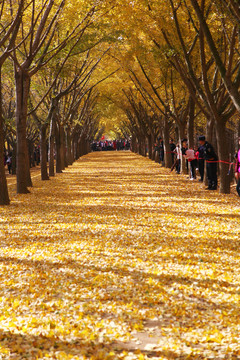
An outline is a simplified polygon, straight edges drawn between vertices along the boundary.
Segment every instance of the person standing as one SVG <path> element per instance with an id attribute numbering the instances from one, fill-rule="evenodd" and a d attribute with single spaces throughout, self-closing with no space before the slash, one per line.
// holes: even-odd
<path id="1" fill-rule="evenodd" d="M 237 182 L 237 186 L 236 189 L 239 196 L 240 196 L 240 137 L 238 138 L 239 148 L 236 159 L 235 172 L 235 177 Z"/>
<path id="2" fill-rule="evenodd" d="M 192 180 L 196 179 L 196 173 L 197 161 L 194 150 L 190 147 L 190 148 L 186 150 L 185 157 L 188 161 L 190 164 L 190 180 Z"/>
<path id="3" fill-rule="evenodd" d="M 199 138 L 199 142 L 200 146 L 203 146 L 203 157 L 206 162 L 208 184 L 208 186 L 207 190 L 217 190 L 217 166 L 218 158 L 212 145 L 206 141 L 205 136 L 200 136 Z"/>
<path id="4" fill-rule="evenodd" d="M 204 146 L 200 145 L 198 148 L 197 155 L 198 163 L 198 167 L 200 175 L 200 182 L 203 182 L 204 178 L 205 161 L 204 158 Z M 205 136 L 200 136 L 199 138 L 199 142 L 202 138 L 202 140 L 205 140 Z"/>

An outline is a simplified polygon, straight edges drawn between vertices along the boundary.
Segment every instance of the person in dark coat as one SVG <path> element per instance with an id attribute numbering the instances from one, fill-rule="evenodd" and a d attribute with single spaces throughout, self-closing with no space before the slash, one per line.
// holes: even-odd
<path id="1" fill-rule="evenodd" d="M 198 160 L 198 167 L 200 175 L 200 180 L 198 181 L 203 182 L 204 178 L 205 161 L 204 158 L 204 146 L 200 145 L 198 148 L 197 154 Z M 203 138 L 205 138 L 204 135 Z"/>
<path id="2" fill-rule="evenodd" d="M 203 148 L 203 157 L 206 162 L 207 173 L 208 185 L 208 190 L 217 190 L 217 166 L 218 158 L 212 145 L 206 141 L 205 136 L 200 136 L 199 139 L 199 143 Z"/>

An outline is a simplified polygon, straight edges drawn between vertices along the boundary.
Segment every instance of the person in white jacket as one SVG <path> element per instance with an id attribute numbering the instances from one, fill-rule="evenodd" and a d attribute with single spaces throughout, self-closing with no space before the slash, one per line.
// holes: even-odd
<path id="1" fill-rule="evenodd" d="M 190 164 L 190 180 L 192 180 L 196 179 L 196 173 L 197 161 L 194 150 L 191 148 L 190 148 L 186 150 L 185 157 L 188 161 Z"/>

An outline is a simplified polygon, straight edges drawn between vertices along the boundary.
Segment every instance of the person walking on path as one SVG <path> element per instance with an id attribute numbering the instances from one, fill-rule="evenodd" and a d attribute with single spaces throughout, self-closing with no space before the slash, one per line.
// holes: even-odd
<path id="1" fill-rule="evenodd" d="M 239 145 L 239 149 L 237 155 L 235 169 L 235 176 L 237 183 L 237 185 L 236 189 L 239 196 L 240 196 L 240 136 L 238 139 Z"/>
<path id="2" fill-rule="evenodd" d="M 207 164 L 206 163 L 207 172 L 208 186 L 207 190 L 217 190 L 217 166 L 218 158 L 212 145 L 206 141 L 205 136 L 200 136 L 199 139 L 200 146 L 203 146 L 203 157 Z"/>

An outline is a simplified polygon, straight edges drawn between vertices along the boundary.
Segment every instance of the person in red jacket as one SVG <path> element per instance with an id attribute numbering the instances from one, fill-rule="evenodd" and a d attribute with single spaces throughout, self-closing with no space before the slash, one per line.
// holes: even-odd
<path id="1" fill-rule="evenodd" d="M 237 182 L 237 186 L 236 189 L 238 193 L 239 197 L 240 195 L 240 136 L 238 140 L 239 144 L 239 148 L 236 159 L 235 170 L 235 177 Z"/>

